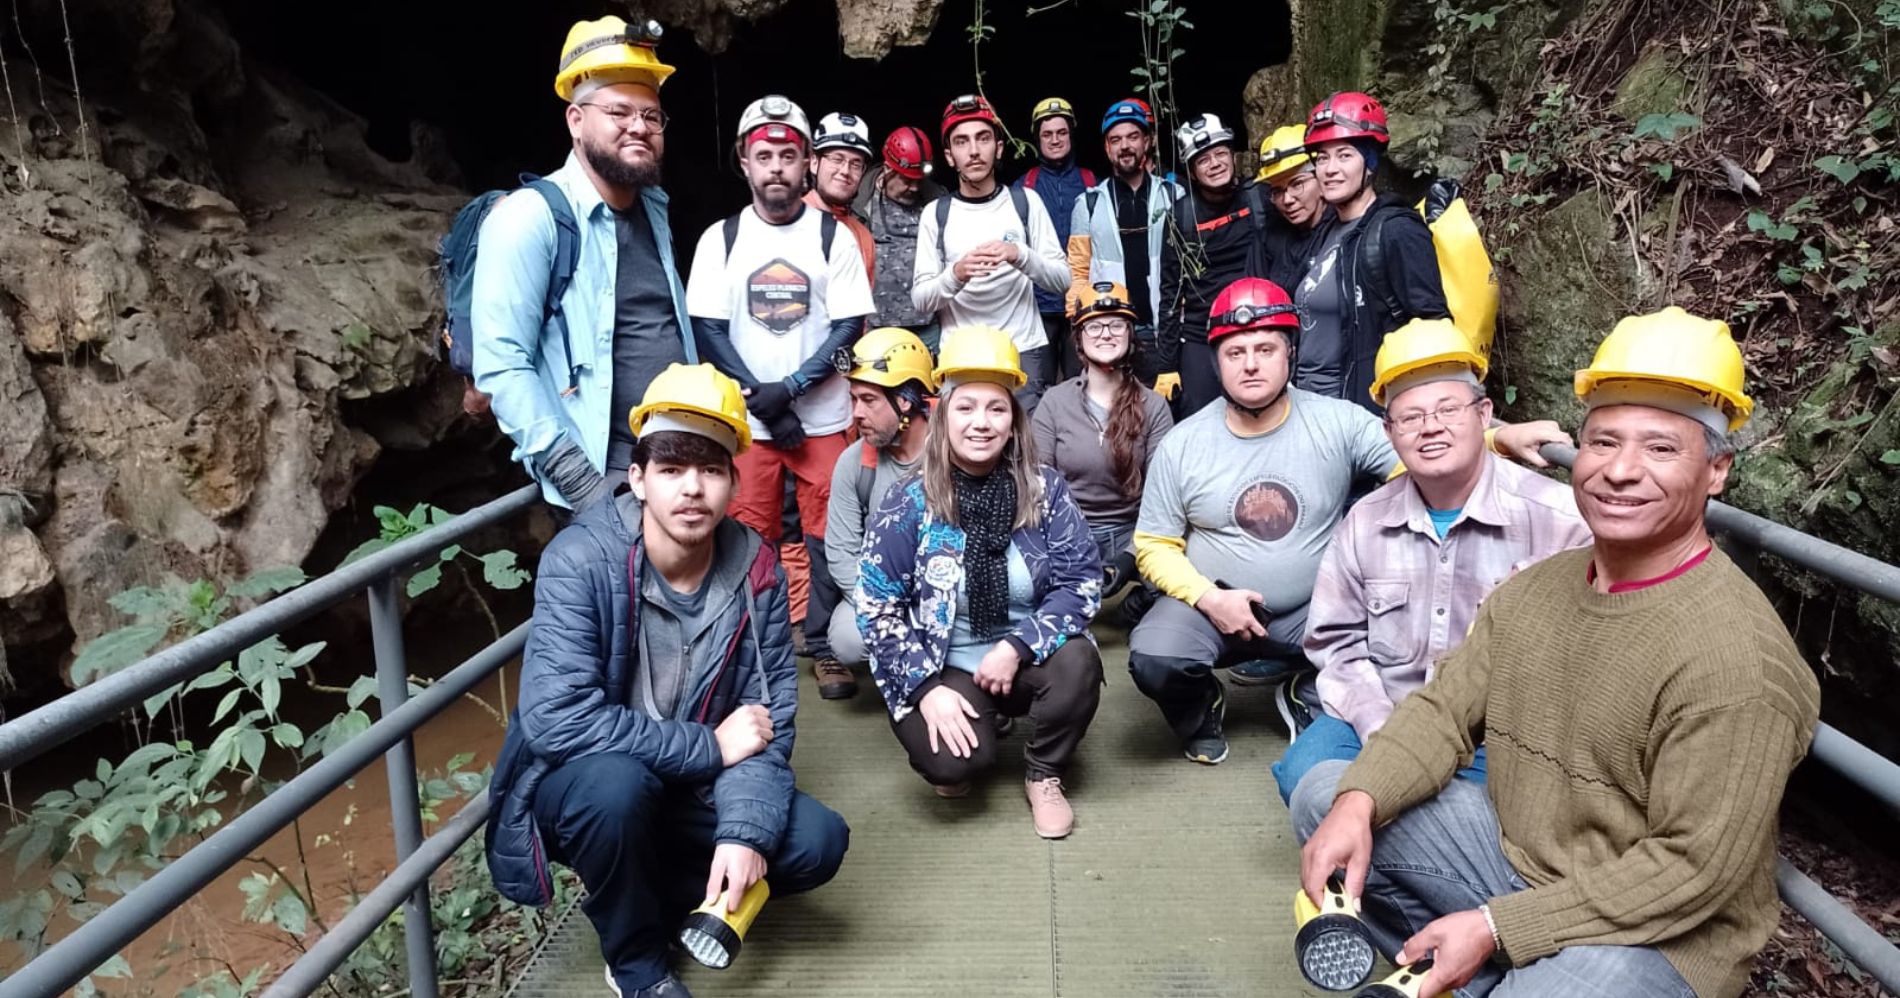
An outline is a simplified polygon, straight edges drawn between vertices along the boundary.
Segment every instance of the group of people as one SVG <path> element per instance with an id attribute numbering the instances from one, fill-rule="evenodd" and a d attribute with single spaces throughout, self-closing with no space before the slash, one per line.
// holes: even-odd
<path id="1" fill-rule="evenodd" d="M 495 771 L 488 862 L 502 893 L 526 904 L 548 900 L 550 861 L 579 871 L 614 995 L 685 996 L 666 959 L 681 916 L 702 900 L 732 908 L 764 876 L 781 895 L 823 885 L 843 862 L 850 832 L 842 816 L 796 789 L 790 762 L 798 688 L 787 581 L 777 557 L 789 489 L 812 569 L 802 636 L 821 698 L 851 697 L 868 669 L 907 761 L 939 797 L 963 796 L 1023 717 L 1024 792 L 1035 834 L 1062 839 L 1077 825 L 1062 779 L 1083 747 L 1106 677 L 1094 635 L 1105 600 L 1120 597 L 1132 678 L 1195 764 L 1225 759 L 1226 680 L 1270 684 L 1292 742 L 1272 773 L 1303 844 L 1301 883 L 1314 896 L 1340 876 L 1387 955 L 1404 964 L 1432 957 L 1425 994 L 1734 996 L 1773 924 L 1774 816 L 1788 772 L 1804 753 L 1819 709 L 1816 683 L 1766 599 L 1711 542 L 1701 514 L 1734 460 L 1730 434 L 1749 418 L 1741 354 L 1726 325 L 1670 308 L 1620 322 L 1574 385 L 1587 410 L 1570 486 L 1535 473 L 1541 446 L 1570 439 L 1553 423 L 1496 424 L 1483 387 L 1488 357 L 1448 316 L 1429 232 L 1417 212 L 1371 188 L 1385 147 L 1384 111 L 1366 94 L 1337 94 L 1266 141 L 1257 182 L 1240 181 L 1232 131 L 1203 114 L 1178 135 L 1189 187 L 1154 173 L 1152 113 L 1134 98 L 1114 102 L 1101 123 L 1112 174 L 1099 180 L 1074 162 L 1074 108 L 1054 97 L 1032 111 L 1040 161 L 1013 185 L 1001 184 L 1002 123 L 980 95 L 953 99 L 939 125 L 950 190 L 933 192 L 930 136 L 903 125 L 876 148 L 863 118 L 839 111 L 818 120 L 776 94 L 744 109 L 733 147 L 752 202 L 701 234 L 687 279 L 677 277 L 659 172 L 666 124 L 655 31 L 610 17 L 573 26 L 556 80 L 575 152 L 550 178 L 568 197 L 579 232 L 575 275 L 555 310 L 544 303 L 559 223 L 543 197 L 504 197 L 483 225 L 472 311 L 475 382 L 549 501 L 573 514 L 542 556 L 517 712 Z"/>

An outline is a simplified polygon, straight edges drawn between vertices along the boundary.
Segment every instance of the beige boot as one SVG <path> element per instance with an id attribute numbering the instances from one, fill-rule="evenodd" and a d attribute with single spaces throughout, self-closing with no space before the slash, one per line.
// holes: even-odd
<path id="1" fill-rule="evenodd" d="M 1063 838 L 1070 834 L 1074 826 L 1074 813 L 1063 791 L 1060 779 L 1055 776 L 1040 780 L 1025 780 L 1026 794 L 1031 807 L 1033 824 L 1038 835 L 1050 839 Z"/>

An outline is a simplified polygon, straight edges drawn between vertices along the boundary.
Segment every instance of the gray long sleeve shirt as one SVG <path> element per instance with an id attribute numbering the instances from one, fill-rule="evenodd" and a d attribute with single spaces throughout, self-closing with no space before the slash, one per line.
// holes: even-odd
<path id="1" fill-rule="evenodd" d="M 848 596 L 856 590 L 866 522 L 870 509 L 874 509 L 892 484 L 922 467 L 922 456 L 907 464 L 898 462 L 889 450 L 879 451 L 867 503 L 860 501 L 858 482 L 863 465 L 864 441 L 858 440 L 847 446 L 834 467 L 827 511 L 825 550 L 828 571 L 840 590 Z"/>

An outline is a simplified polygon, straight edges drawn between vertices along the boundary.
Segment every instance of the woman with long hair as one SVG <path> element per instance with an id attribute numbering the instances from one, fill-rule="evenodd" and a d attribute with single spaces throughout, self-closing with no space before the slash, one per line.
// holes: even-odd
<path id="1" fill-rule="evenodd" d="M 1063 475 L 1087 521 L 1105 569 L 1104 597 L 1137 578 L 1132 542 L 1149 458 L 1174 423 L 1167 401 L 1143 385 L 1135 375 L 1134 312 L 1121 285 L 1100 282 L 1071 302 L 1071 325 L 1084 372 L 1048 390 L 1033 416 L 1033 434 L 1038 457 Z M 1137 619 L 1152 599 L 1131 597 L 1137 606 L 1124 602 L 1125 618 Z"/>
<path id="2" fill-rule="evenodd" d="M 1013 394 L 1026 380 L 1016 348 L 1004 331 L 975 325 L 946 332 L 939 362 L 940 400 L 929 427 L 921 473 L 891 486 L 867 525 L 856 602 L 873 675 L 912 767 L 945 798 L 967 795 L 972 776 L 995 763 L 999 717 L 1030 716 L 1035 728 L 1025 747 L 1027 795 L 1036 832 L 1047 839 L 1067 836 L 1075 819 L 1060 783 L 1099 705 L 1103 664 L 1086 628 L 1100 605 L 1101 569 L 1089 528 L 1060 474 L 1038 464 L 1023 409 Z"/>

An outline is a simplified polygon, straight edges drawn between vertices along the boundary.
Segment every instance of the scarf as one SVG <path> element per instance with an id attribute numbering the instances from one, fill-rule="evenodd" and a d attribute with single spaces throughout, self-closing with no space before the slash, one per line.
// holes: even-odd
<path id="1" fill-rule="evenodd" d="M 984 641 L 1008 628 L 1008 553 L 1016 511 L 1017 494 L 1014 477 L 1002 466 L 981 478 L 969 476 L 959 469 L 953 469 L 957 518 L 965 536 L 965 585 L 971 632 Z"/>

